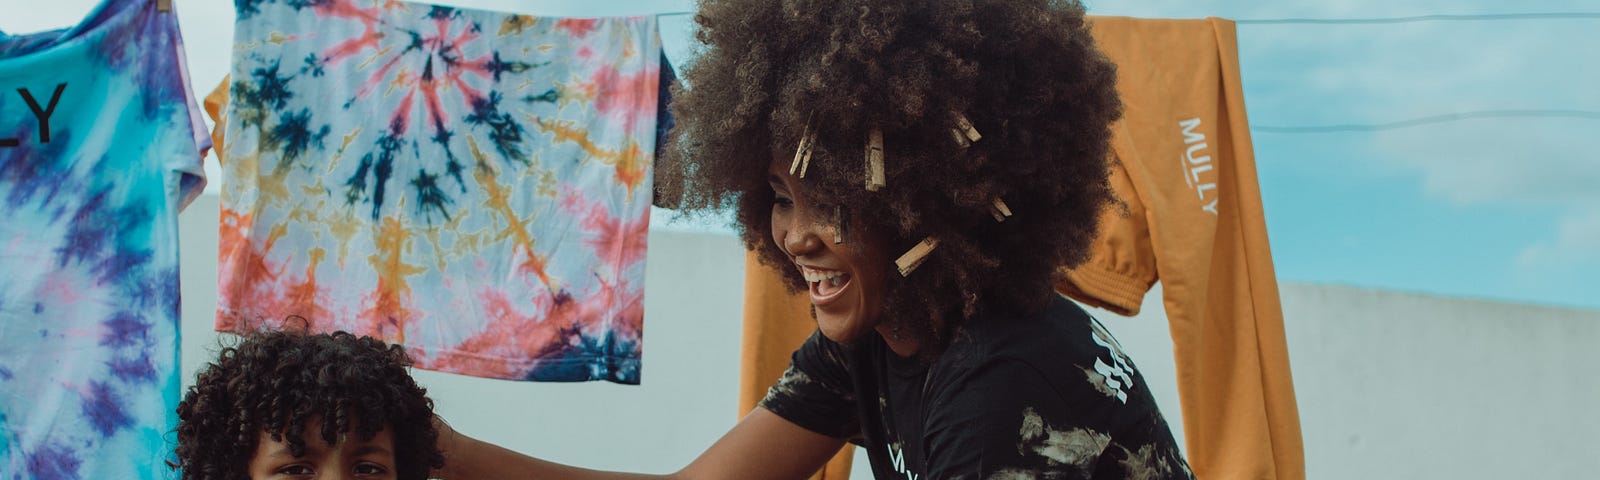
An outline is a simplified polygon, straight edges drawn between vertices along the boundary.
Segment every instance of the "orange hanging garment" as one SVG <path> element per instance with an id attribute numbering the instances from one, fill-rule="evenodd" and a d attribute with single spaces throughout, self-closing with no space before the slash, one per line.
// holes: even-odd
<path id="1" fill-rule="evenodd" d="M 1129 210 L 1106 212 L 1101 235 L 1090 261 L 1064 275 L 1057 289 L 1080 301 L 1126 315 L 1136 314 L 1144 295 L 1155 281 L 1161 281 L 1174 349 L 1188 460 L 1201 479 L 1304 479 L 1303 451 L 1276 280 L 1272 265 L 1240 80 L 1234 24 L 1226 20 L 1149 20 L 1103 17 L 1094 21 L 1098 45 L 1119 64 L 1119 87 L 1127 109 L 1114 140 L 1119 161 L 1111 180 Z"/>
<path id="2" fill-rule="evenodd" d="M 739 397 L 738 407 L 740 417 L 752 412 L 789 365 L 791 355 L 817 328 L 808 298 L 804 294 L 797 295 L 787 291 L 778 272 L 760 264 L 755 253 L 747 252 L 743 316 Z M 811 480 L 848 480 L 856 445 L 846 444 L 824 469 L 813 476 Z"/>
<path id="3" fill-rule="evenodd" d="M 1173 342 L 1188 460 L 1198 479 L 1304 479 L 1303 450 L 1277 288 L 1266 232 L 1239 75 L 1234 23 L 1223 19 L 1167 20 L 1095 17 L 1093 29 L 1100 48 L 1118 64 L 1118 82 L 1125 106 L 1124 120 L 1115 127 L 1114 149 L 1118 159 L 1110 181 L 1127 207 L 1107 210 L 1091 261 L 1063 275 L 1056 289 L 1082 302 L 1126 315 L 1136 315 L 1146 292 L 1160 279 Z M 815 328 L 806 298 L 785 292 L 777 273 L 760 264 L 748 257 L 740 398 L 741 414 L 748 412 L 781 374 L 791 354 Z M 847 479 L 850 446 L 816 478 Z"/>

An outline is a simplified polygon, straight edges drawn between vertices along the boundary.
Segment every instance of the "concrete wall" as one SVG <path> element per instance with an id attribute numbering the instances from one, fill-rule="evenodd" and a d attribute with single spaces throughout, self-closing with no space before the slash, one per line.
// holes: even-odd
<path id="1" fill-rule="evenodd" d="M 1598 478 L 1600 463 L 1600 312 L 1568 310 L 1335 287 L 1289 286 L 1283 297 L 1309 470 L 1317 479 L 1563 479 Z"/>
<path id="2" fill-rule="evenodd" d="M 1442 479 L 1591 478 L 1600 467 L 1600 338 L 1600 312 L 1566 310 L 1326 286 L 1285 284 L 1282 295 L 1303 427 L 1310 479 Z M 657 230 L 651 233 L 646 282 L 646 329 L 644 385 L 519 383 L 416 371 L 443 415 L 460 430 L 542 458 L 596 468 L 663 473 L 681 467 L 735 423 L 743 254 L 735 238 L 727 236 Z M 209 330 L 216 299 L 217 196 L 204 196 L 183 214 L 184 372 L 186 378 L 212 356 L 221 339 Z M 1158 286 L 1146 299 L 1141 315 L 1130 319 L 1096 311 L 1143 371 L 1178 437 L 1182 437 L 1169 338 Z M 859 454 L 855 479 L 868 476 Z"/>

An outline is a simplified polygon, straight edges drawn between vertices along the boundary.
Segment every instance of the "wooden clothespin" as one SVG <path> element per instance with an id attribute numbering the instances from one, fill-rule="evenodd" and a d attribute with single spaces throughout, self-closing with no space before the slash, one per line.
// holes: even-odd
<path id="1" fill-rule="evenodd" d="M 968 147 L 972 143 L 980 140 L 982 136 L 975 128 L 968 119 L 959 113 L 953 113 L 953 115 L 956 126 L 952 131 L 952 134 L 959 145 L 964 148 Z"/>
<path id="2" fill-rule="evenodd" d="M 814 132 L 810 131 L 809 121 L 803 133 L 798 145 L 796 154 L 789 170 L 790 175 L 796 175 L 801 178 L 804 178 L 813 152 L 816 138 Z"/>
<path id="3" fill-rule="evenodd" d="M 991 212 L 997 222 L 1004 222 L 1005 220 L 1013 215 L 1011 211 L 1001 198 L 997 197 L 992 199 Z"/>
<path id="4" fill-rule="evenodd" d="M 836 205 L 834 209 L 834 226 L 835 224 L 834 241 L 835 244 L 844 244 L 847 240 L 847 230 L 848 222 L 847 211 L 840 205 Z"/>
<path id="5" fill-rule="evenodd" d="M 955 142 L 960 148 L 965 149 L 971 146 L 971 142 L 957 129 L 951 129 L 950 132 Z"/>
<path id="6" fill-rule="evenodd" d="M 869 191 L 877 191 L 886 185 L 884 169 L 883 135 L 881 129 L 873 128 L 870 133 L 865 152 L 866 172 L 865 188 Z"/>
<path id="7" fill-rule="evenodd" d="M 171 0 L 156 0 L 157 10 L 164 13 L 171 11 Z"/>
<path id="8" fill-rule="evenodd" d="M 896 266 L 903 277 L 907 276 L 923 264 L 938 245 L 939 241 L 937 237 L 930 236 L 924 239 L 896 260 Z"/>

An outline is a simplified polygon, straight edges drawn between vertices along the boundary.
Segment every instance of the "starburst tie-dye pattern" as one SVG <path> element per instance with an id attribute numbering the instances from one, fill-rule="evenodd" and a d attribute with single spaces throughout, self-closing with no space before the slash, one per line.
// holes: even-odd
<path id="1" fill-rule="evenodd" d="M 291 316 L 304 317 L 315 331 L 345 329 L 407 345 L 421 368 L 503 379 L 638 383 L 643 310 L 642 289 L 655 136 L 661 50 L 654 18 L 555 19 L 382 0 L 236 0 L 238 19 L 228 104 L 222 114 L 224 182 L 218 330 L 274 329 Z"/>
<path id="2" fill-rule="evenodd" d="M 210 146 L 185 78 L 181 41 L 174 13 L 157 13 L 154 0 L 105 0 L 76 28 L 21 36 L 0 35 L 0 479 L 155 479 L 173 475 L 165 463 L 173 449 L 164 438 L 174 426 L 178 390 L 179 280 L 177 212 L 204 185 L 201 150 Z"/>

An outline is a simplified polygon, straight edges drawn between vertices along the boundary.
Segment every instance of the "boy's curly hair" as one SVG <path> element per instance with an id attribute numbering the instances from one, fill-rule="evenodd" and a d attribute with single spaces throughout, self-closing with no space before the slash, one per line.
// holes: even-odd
<path id="1" fill-rule="evenodd" d="M 368 440 L 387 426 L 392 433 L 398 479 L 426 480 L 433 469 L 442 467 L 445 459 L 436 444 L 438 433 L 433 424 L 433 406 L 424 389 L 418 386 L 405 369 L 412 363 L 402 348 L 371 337 L 358 337 L 349 333 L 313 334 L 267 331 L 249 334 L 238 346 L 223 349 L 215 362 L 204 367 L 178 406 L 178 445 L 176 452 L 183 480 L 234 480 L 248 477 L 247 467 L 257 449 L 262 431 L 286 440 L 295 456 L 305 453 L 304 429 L 310 419 L 322 418 L 320 437 L 332 445 L 341 433 L 350 432 Z"/>
<path id="2" fill-rule="evenodd" d="M 931 355 L 947 346 L 953 328 L 981 311 L 1025 313 L 1040 309 L 1050 300 L 1053 271 L 1084 262 L 1097 232 L 1099 212 L 1114 198 L 1107 181 L 1110 125 L 1121 116 L 1121 103 L 1115 89 L 1115 67 L 1095 46 L 1079 2 L 1056 0 L 704 0 L 696 17 L 703 54 L 685 71 L 686 88 L 674 92 L 675 126 L 660 162 L 661 196 L 687 212 L 734 206 L 743 241 L 766 263 L 784 271 L 791 288 L 802 289 L 805 282 L 769 235 L 773 194 L 766 180 L 769 160 L 793 158 L 803 131 L 816 133 L 814 152 L 802 184 L 808 197 L 844 207 L 850 228 L 866 228 L 889 242 L 885 249 L 898 255 L 930 235 L 942 241 L 921 268 L 903 279 L 893 264 L 883 265 L 892 280 L 883 315 L 909 326 Z M 865 189 L 864 148 L 872 128 L 882 130 L 886 187 L 872 193 Z M 953 135 L 960 115 L 971 121 L 983 138 L 966 146 Z M 999 223 L 989 211 L 994 197 L 1002 198 L 1015 215 Z"/>

